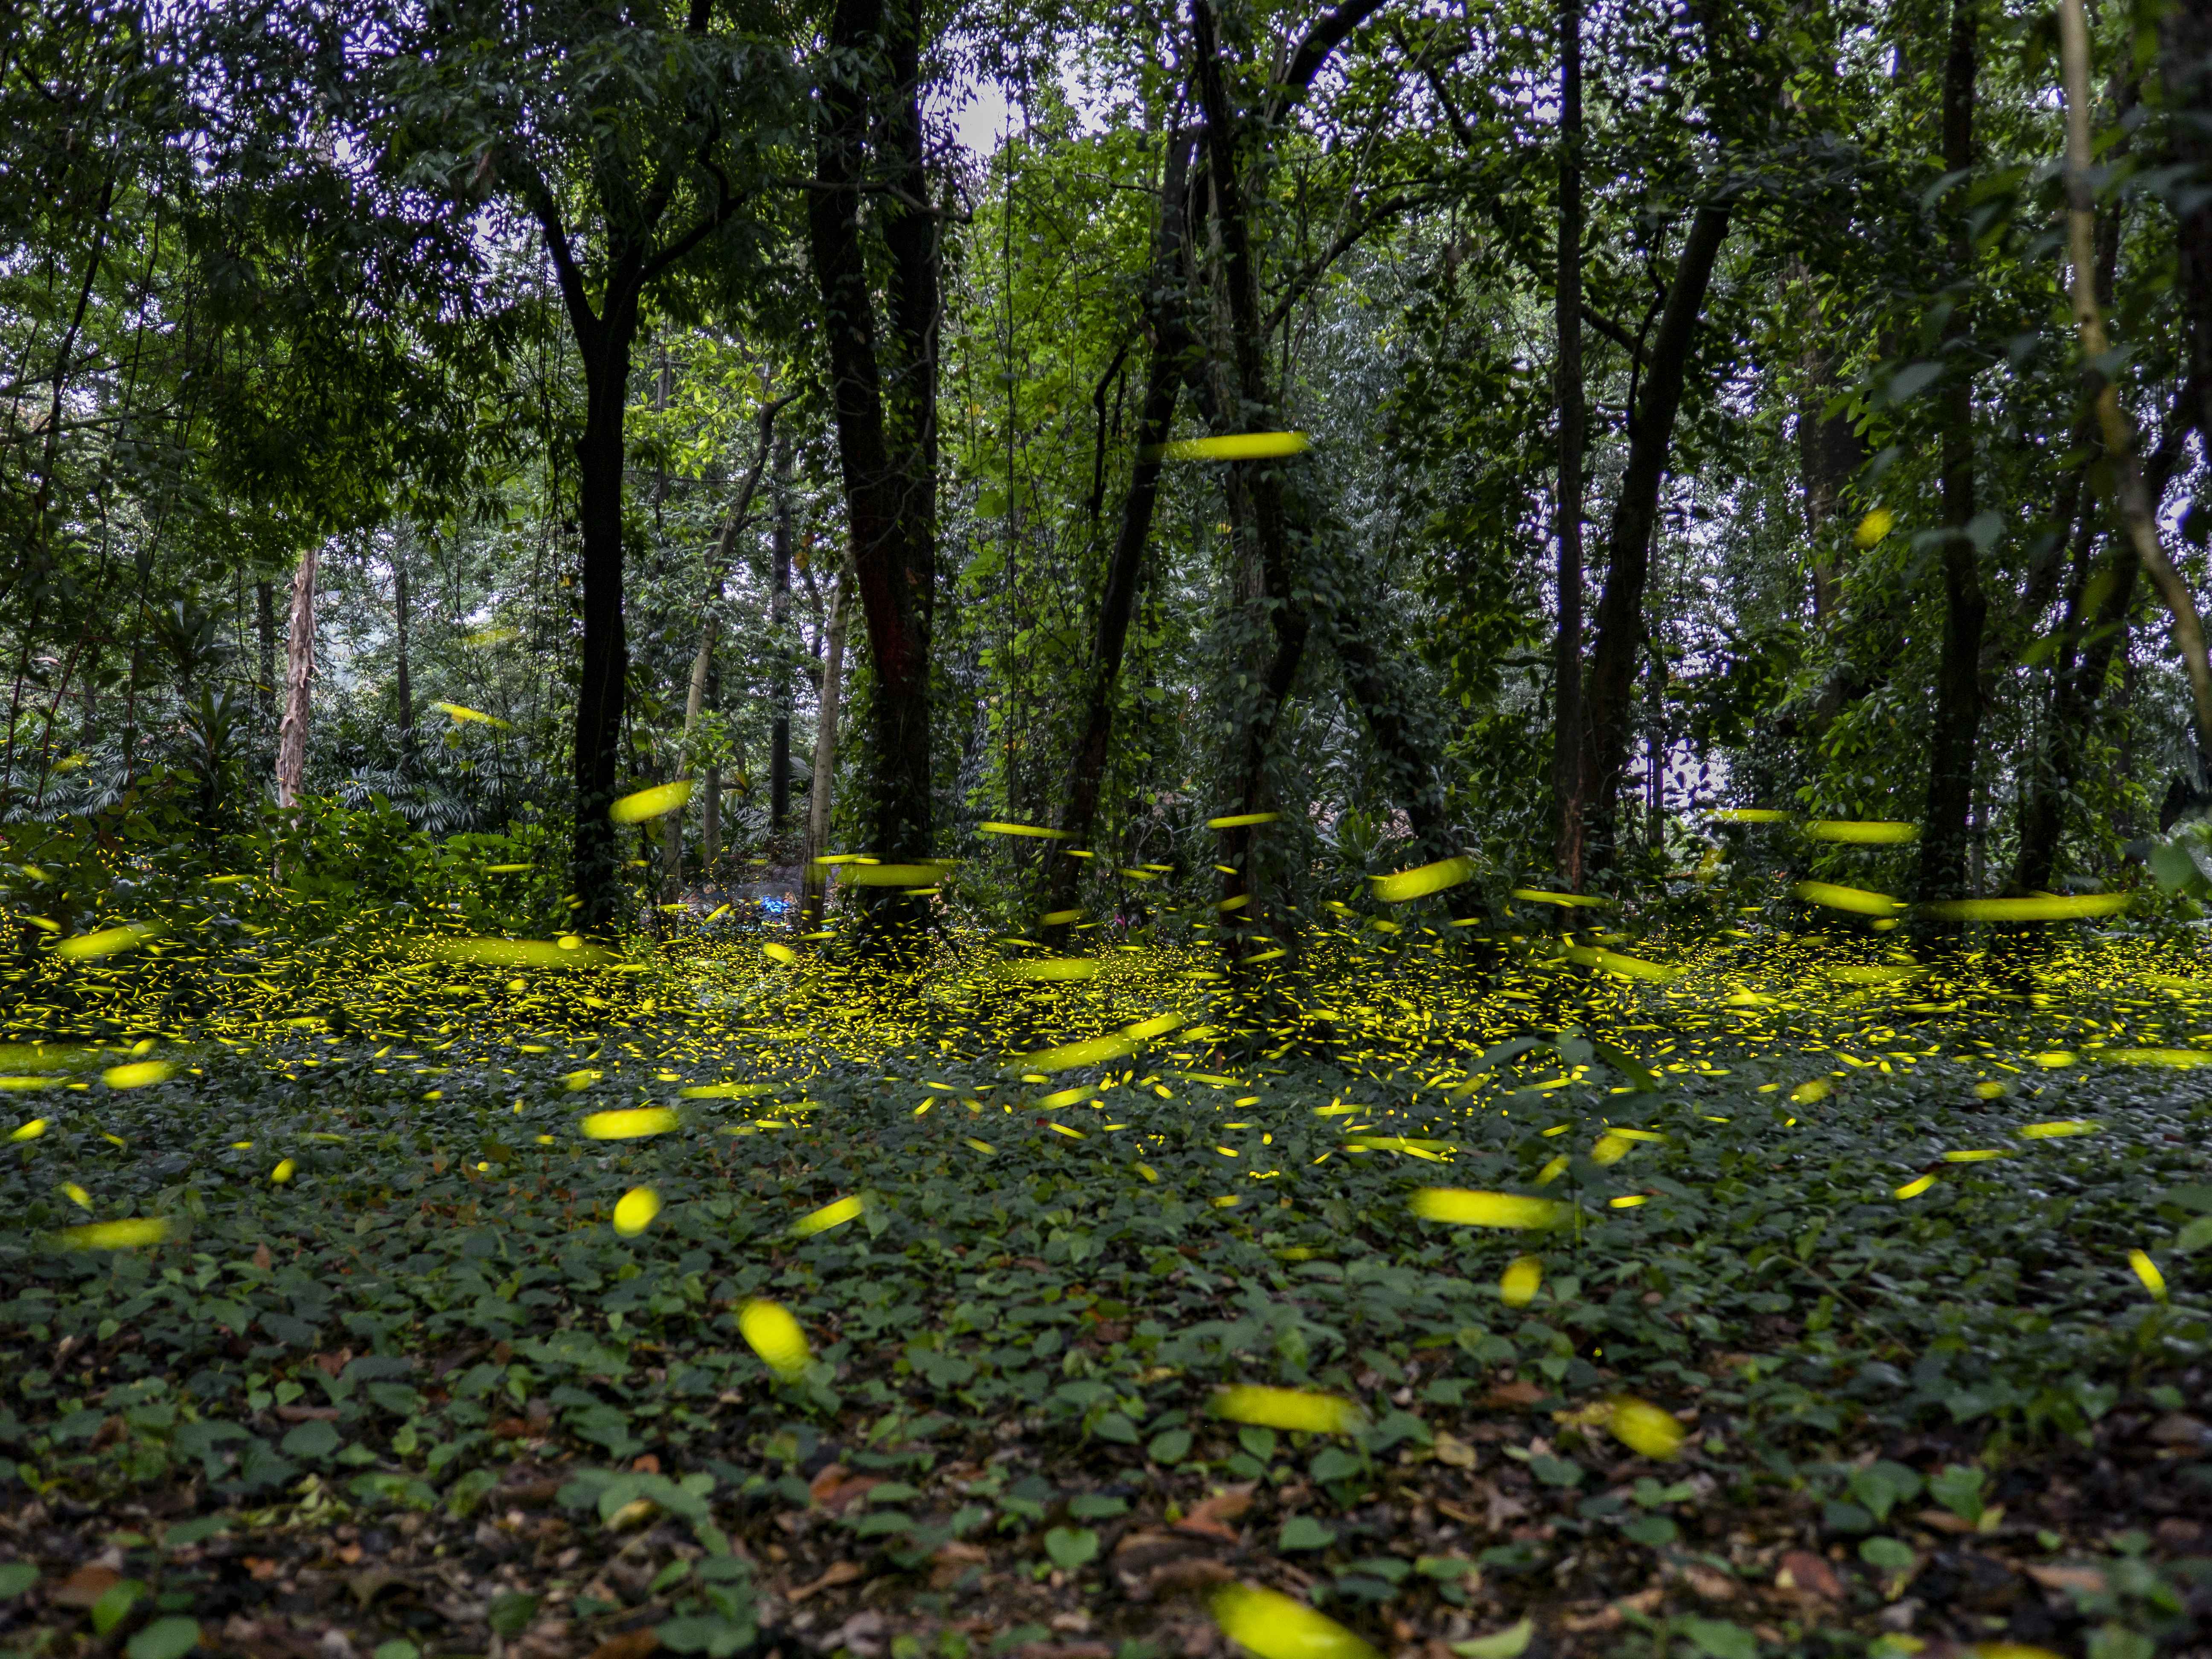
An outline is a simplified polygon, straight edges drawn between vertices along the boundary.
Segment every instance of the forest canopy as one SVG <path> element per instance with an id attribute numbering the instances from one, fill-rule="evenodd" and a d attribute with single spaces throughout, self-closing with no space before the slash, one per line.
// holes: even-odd
<path id="1" fill-rule="evenodd" d="M 1492 908 L 1520 881 L 1637 894 L 1740 850 L 1707 815 L 1717 805 L 1920 825 L 1881 873 L 1916 900 L 2125 885 L 2203 797 L 2201 418 L 2207 391 L 2200 64 L 2186 15 L 2106 10 L 2084 33 L 2084 96 L 2064 98 L 2057 15 L 1968 6 L 1413 10 L 1354 2 L 1335 9 L 982 15 L 299 6 L 31 12 L 9 48 L 1 324 L 7 349 L 4 812 L 15 823 L 185 811 L 204 836 L 244 830 L 268 801 L 386 802 L 433 836 L 536 821 L 568 841 L 580 927 L 608 937 L 691 879 L 830 851 L 963 861 L 958 903 L 1058 911 L 1150 861 L 1295 907 L 1341 873 L 1470 855 Z M 698 786 L 640 879 L 606 811 L 625 792 L 688 777 Z M 1080 866 L 975 829 L 1001 820 L 1062 830 L 1106 854 Z M 1279 431 L 1304 446 L 1241 460 L 1200 459 L 1190 441 Z M 1210 817 L 1283 811 L 1264 847 L 1206 831 Z M 826 825 L 809 847 L 803 791 L 824 734 Z M 2087 122 L 2084 165 L 2066 162 L 2069 109 Z"/>

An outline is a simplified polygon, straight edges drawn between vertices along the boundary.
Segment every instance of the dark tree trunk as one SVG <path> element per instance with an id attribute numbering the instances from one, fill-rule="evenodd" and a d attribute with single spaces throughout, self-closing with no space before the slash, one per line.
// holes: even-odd
<path id="1" fill-rule="evenodd" d="M 1179 387 L 1194 350 L 1181 294 L 1191 136 L 1178 129 L 1168 139 L 1146 315 L 1151 343 L 1133 467 L 1100 602 L 1083 723 L 1072 761 L 1060 826 L 1071 847 L 1086 848 L 1091 839 L 1110 747 L 1118 678 L 1158 492 L 1161 448 L 1171 432 Z M 1079 888 L 1079 860 L 1048 855 L 1044 908 L 1048 914 L 1073 908 Z"/>
<path id="2" fill-rule="evenodd" d="M 2161 73 L 2166 105 L 2179 117 L 2169 124 L 2173 161 L 2194 169 L 2181 186 L 2176 234 L 2180 301 L 2185 320 L 2190 404 L 2181 415 L 2202 433 L 2212 433 L 2212 198 L 2204 189 L 2212 180 L 2212 8 L 2197 0 L 2166 7 L 2162 24 Z"/>
<path id="3" fill-rule="evenodd" d="M 1698 320 L 1730 216 L 1727 205 L 1708 203 L 1695 213 L 1668 292 L 1636 404 L 1629 453 L 1609 529 L 1607 574 L 1598 607 L 1589 682 L 1586 716 L 1589 744 L 1583 764 L 1587 809 L 1594 820 L 1586 850 L 1586 867 L 1600 867 L 1612 856 L 1619 787 L 1628 758 L 1633 720 L 1636 659 L 1646 634 L 1644 600 L 1661 491 Z"/>
<path id="4" fill-rule="evenodd" d="M 929 210 L 918 106 L 919 44 L 911 10 L 875 0 L 840 0 L 830 23 L 830 59 L 849 64 L 882 42 L 891 87 L 877 109 L 849 67 L 837 70 L 822 84 L 817 131 L 817 187 L 808 194 L 809 240 L 823 311 L 825 340 L 857 588 L 861 599 L 874 673 L 870 817 L 876 856 L 894 861 L 927 856 L 933 830 L 930 733 L 930 639 L 934 580 L 935 390 L 939 248 L 935 220 Z M 859 212 L 867 136 L 879 118 L 884 137 L 883 172 L 903 198 L 882 211 L 890 263 L 890 351 L 880 353 Z M 919 910 L 891 889 L 869 889 L 871 917 L 880 926 L 919 921 Z"/>
<path id="5" fill-rule="evenodd" d="M 1972 281 L 1972 249 L 1961 212 L 1951 241 L 1950 263 L 1956 303 L 1945 334 L 1952 359 L 1945 387 L 1939 464 L 1946 535 L 1942 558 L 1946 611 L 1929 745 L 1929 776 L 1923 826 L 1917 893 L 1922 900 L 1954 896 L 1966 890 L 1973 787 L 1983 702 L 1979 669 L 1986 606 L 1976 547 L 1967 533 L 1976 512 L 1972 385 L 1962 350 L 1969 331 L 1966 287 Z M 1972 165 L 1974 99 L 1978 63 L 1978 9 L 1982 0 L 1954 0 L 1949 44 L 1943 76 L 1942 139 L 1945 171 L 1961 172 Z"/>
<path id="6" fill-rule="evenodd" d="M 1556 831 L 1555 858 L 1559 873 L 1571 890 L 1579 890 L 1583 873 L 1584 713 L 1582 685 L 1583 585 L 1582 471 L 1585 418 L 1581 325 L 1582 293 L 1582 0 L 1564 0 L 1558 15 L 1561 69 L 1559 220 L 1555 285 L 1556 385 L 1558 411 L 1557 485 L 1554 505 L 1558 617 L 1554 658 L 1554 741 L 1552 779 Z"/>
<path id="7" fill-rule="evenodd" d="M 1222 253 L 1237 407 L 1220 411 L 1232 431 L 1272 430 L 1280 423 L 1277 402 L 1268 383 L 1258 285 L 1240 174 L 1240 120 L 1231 105 L 1219 52 L 1216 21 L 1209 0 L 1194 0 L 1192 11 L 1198 85 L 1205 115 L 1206 175 Z M 1294 589 L 1291 529 L 1285 500 L 1286 467 L 1279 460 L 1230 462 L 1230 488 L 1243 494 L 1251 554 L 1256 557 L 1273 644 L 1243 714 L 1233 816 L 1266 810 L 1274 732 L 1300 665 L 1310 629 L 1310 617 Z M 1224 902 L 1246 900 L 1242 919 L 1255 920 L 1249 907 L 1252 830 L 1240 826 L 1223 831 L 1222 862 L 1237 872 L 1224 877 Z"/>
<path id="8" fill-rule="evenodd" d="M 580 902 L 574 925 L 592 937 L 611 937 L 620 922 L 622 853 L 609 811 L 617 794 L 628 662 L 625 617 L 623 527 L 625 410 L 635 313 L 630 305 L 611 306 L 593 339 L 580 342 L 586 385 L 586 422 L 576 445 L 582 566 L 581 673 L 574 724 L 573 766 L 576 805 L 574 844 L 574 889 Z"/>
<path id="9" fill-rule="evenodd" d="M 1841 568 L 1835 554 L 1840 544 L 1836 521 L 1842 505 L 1842 492 L 1864 463 L 1864 444 L 1849 415 L 1829 416 L 1826 410 L 1837 393 L 1835 354 L 1828 346 L 1809 343 L 1799 360 L 1802 380 L 1796 428 L 1808 542 L 1812 605 L 1815 626 L 1827 623 L 1837 612 Z M 1810 268 L 1802 259 L 1790 260 L 1790 277 L 1813 312 L 1813 331 L 1821 333 Z"/>
<path id="10" fill-rule="evenodd" d="M 2081 763 L 2088 734 L 2110 673 L 2113 656 L 2124 640 L 2141 565 L 2125 540 L 2116 541 L 2094 580 L 2089 579 L 2090 555 L 2098 539 L 2092 523 L 2085 523 L 2055 664 L 2046 749 L 2021 814 L 2020 851 L 2011 884 L 2024 894 L 2049 889 L 2065 829 L 2066 810 Z M 2085 601 L 2093 606 L 2087 617 L 2082 614 Z"/>

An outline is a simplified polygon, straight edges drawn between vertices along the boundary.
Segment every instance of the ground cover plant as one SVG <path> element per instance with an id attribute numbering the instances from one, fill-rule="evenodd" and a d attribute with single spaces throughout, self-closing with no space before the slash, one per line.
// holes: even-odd
<path id="1" fill-rule="evenodd" d="M 1018 976 L 1023 954 L 978 938 L 893 971 L 850 944 L 787 962 L 710 926 L 539 988 L 604 1030 L 498 1008 L 514 970 L 428 952 L 453 1000 L 389 1027 L 399 1000 L 363 981 L 351 1016 L 294 1018 L 252 983 L 202 1029 L 135 1042 L 17 1044 L 5 1252 L 8 1640 L 35 1651 L 498 1652 L 1208 1653 L 1237 1617 L 1224 1586 L 1284 1590 L 1383 1652 L 1913 1652 L 1996 1641 L 2121 1656 L 2197 1639 L 2212 1478 L 2202 1401 L 2211 1188 L 2193 1046 L 2212 993 L 2171 945 L 2086 932 L 1911 951 L 1888 934 L 1749 929 L 1616 958 L 1664 980 L 1574 963 L 1547 933 L 1376 933 L 1370 920 L 1264 985 L 1216 981 L 1189 947 L 1132 948 L 1074 984 Z M 1444 1193 L 1508 1194 L 1559 1209 L 1540 1227 L 1474 1225 Z M 740 1326 L 763 1300 L 795 1319 L 805 1351 L 766 1361 Z"/>

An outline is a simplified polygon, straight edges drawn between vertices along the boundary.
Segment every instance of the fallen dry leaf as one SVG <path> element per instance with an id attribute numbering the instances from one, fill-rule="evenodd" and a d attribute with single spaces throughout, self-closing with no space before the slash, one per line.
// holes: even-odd
<path id="1" fill-rule="evenodd" d="M 1491 1408 L 1508 1408 L 1532 1407 L 1546 1396 L 1544 1390 L 1525 1378 L 1494 1387 L 1480 1403 Z"/>
<path id="2" fill-rule="evenodd" d="M 1237 1541 L 1238 1533 L 1231 1523 L 1243 1516 L 1250 1508 L 1254 1486 L 1248 1484 L 1229 1488 L 1196 1504 L 1176 1526 L 1176 1529 L 1232 1542 Z"/>
<path id="3" fill-rule="evenodd" d="M 590 1659 L 647 1659 L 660 1646 L 657 1631 L 651 1626 L 612 1636 L 592 1650 Z"/>
<path id="4" fill-rule="evenodd" d="M 1783 1556 L 1775 1582 L 1778 1589 L 1838 1601 L 1844 1596 L 1844 1587 L 1830 1564 L 1821 1557 L 1806 1550 L 1789 1552 Z"/>
<path id="5" fill-rule="evenodd" d="M 2103 1594 L 2107 1587 L 2106 1577 L 2100 1570 L 2080 1566 L 2029 1565 L 2023 1569 L 2036 1583 L 2045 1588 L 2085 1595 Z"/>
<path id="6" fill-rule="evenodd" d="M 940 1547 L 933 1555 L 932 1587 L 939 1590 L 951 1588 L 969 1568 L 985 1565 L 988 1559 L 988 1551 L 978 1546 L 958 1540 L 951 1540 Z"/>
<path id="7" fill-rule="evenodd" d="M 1945 1510 L 1924 1510 L 1917 1513 L 1915 1519 L 1920 1523 L 1935 1530 L 1954 1534 L 1972 1534 L 1979 1530 L 1975 1523 Z"/>
<path id="8" fill-rule="evenodd" d="M 1581 1615 L 1569 1615 L 1562 1620 L 1563 1627 L 1571 1633 L 1587 1633 L 1613 1629 L 1625 1622 L 1623 1613 L 1616 1607 L 1608 1604 L 1590 1613 Z"/>
<path id="9" fill-rule="evenodd" d="M 1735 1599 L 1740 1589 L 1735 1581 L 1719 1571 L 1698 1564 L 1692 1563 L 1683 1566 L 1681 1576 L 1699 1597 L 1717 1602 Z"/>
<path id="10" fill-rule="evenodd" d="M 95 1564 L 88 1564 L 80 1566 L 51 1592 L 49 1599 L 58 1605 L 82 1609 L 92 1607 L 107 1590 L 121 1580 L 123 1575 L 112 1568 Z"/>
<path id="11" fill-rule="evenodd" d="M 794 1603 L 800 1602 L 822 1591 L 858 1580 L 865 1576 L 864 1569 L 856 1563 L 848 1560 L 840 1560 L 830 1565 L 819 1577 L 809 1583 L 793 1589 L 787 1599 Z"/>
<path id="12" fill-rule="evenodd" d="M 256 1268 L 266 1272 L 272 1267 L 273 1259 L 266 1243 L 263 1242 L 258 1244 L 252 1259 Z"/>
<path id="13" fill-rule="evenodd" d="M 1210 1558 L 1194 1556 L 1163 1564 L 1152 1570 L 1146 1582 L 1146 1591 L 1151 1595 L 1200 1591 L 1233 1581 L 1234 1576 L 1227 1567 Z"/>

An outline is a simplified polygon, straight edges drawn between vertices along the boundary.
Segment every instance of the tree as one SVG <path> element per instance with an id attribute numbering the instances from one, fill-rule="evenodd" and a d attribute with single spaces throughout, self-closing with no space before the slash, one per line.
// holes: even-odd
<path id="1" fill-rule="evenodd" d="M 822 66 L 815 136 L 816 179 L 807 202 L 811 263 L 818 292 L 856 588 L 866 623 L 872 670 L 868 829 L 873 854 L 889 862 L 929 856 L 936 825 L 931 770 L 931 639 L 936 584 L 937 395 L 942 222 L 926 163 L 921 118 L 921 17 L 913 0 L 836 0 Z M 880 327 L 860 210 L 864 191 L 876 199 L 871 222 L 885 266 L 886 327 Z M 870 889 L 875 924 L 895 928 L 917 921 L 920 908 L 894 888 Z"/>
<path id="2" fill-rule="evenodd" d="M 761 288 L 759 256 L 772 237 L 776 200 L 760 190 L 793 110 L 794 85 L 787 58 L 773 46 L 733 32 L 714 33 L 710 0 L 689 0 L 681 12 L 657 4 L 617 14 L 584 4 L 517 9 L 496 0 L 432 10 L 381 62 L 372 118 L 404 176 L 434 183 L 464 201 L 496 194 L 538 229 L 578 355 L 585 411 L 574 446 L 581 559 L 581 631 L 572 758 L 574 793 L 573 861 L 579 930 L 611 936 L 621 919 L 620 852 L 608 810 L 621 788 L 621 745 L 629 656 L 624 616 L 626 426 L 633 349 L 650 306 L 696 307 Z"/>

